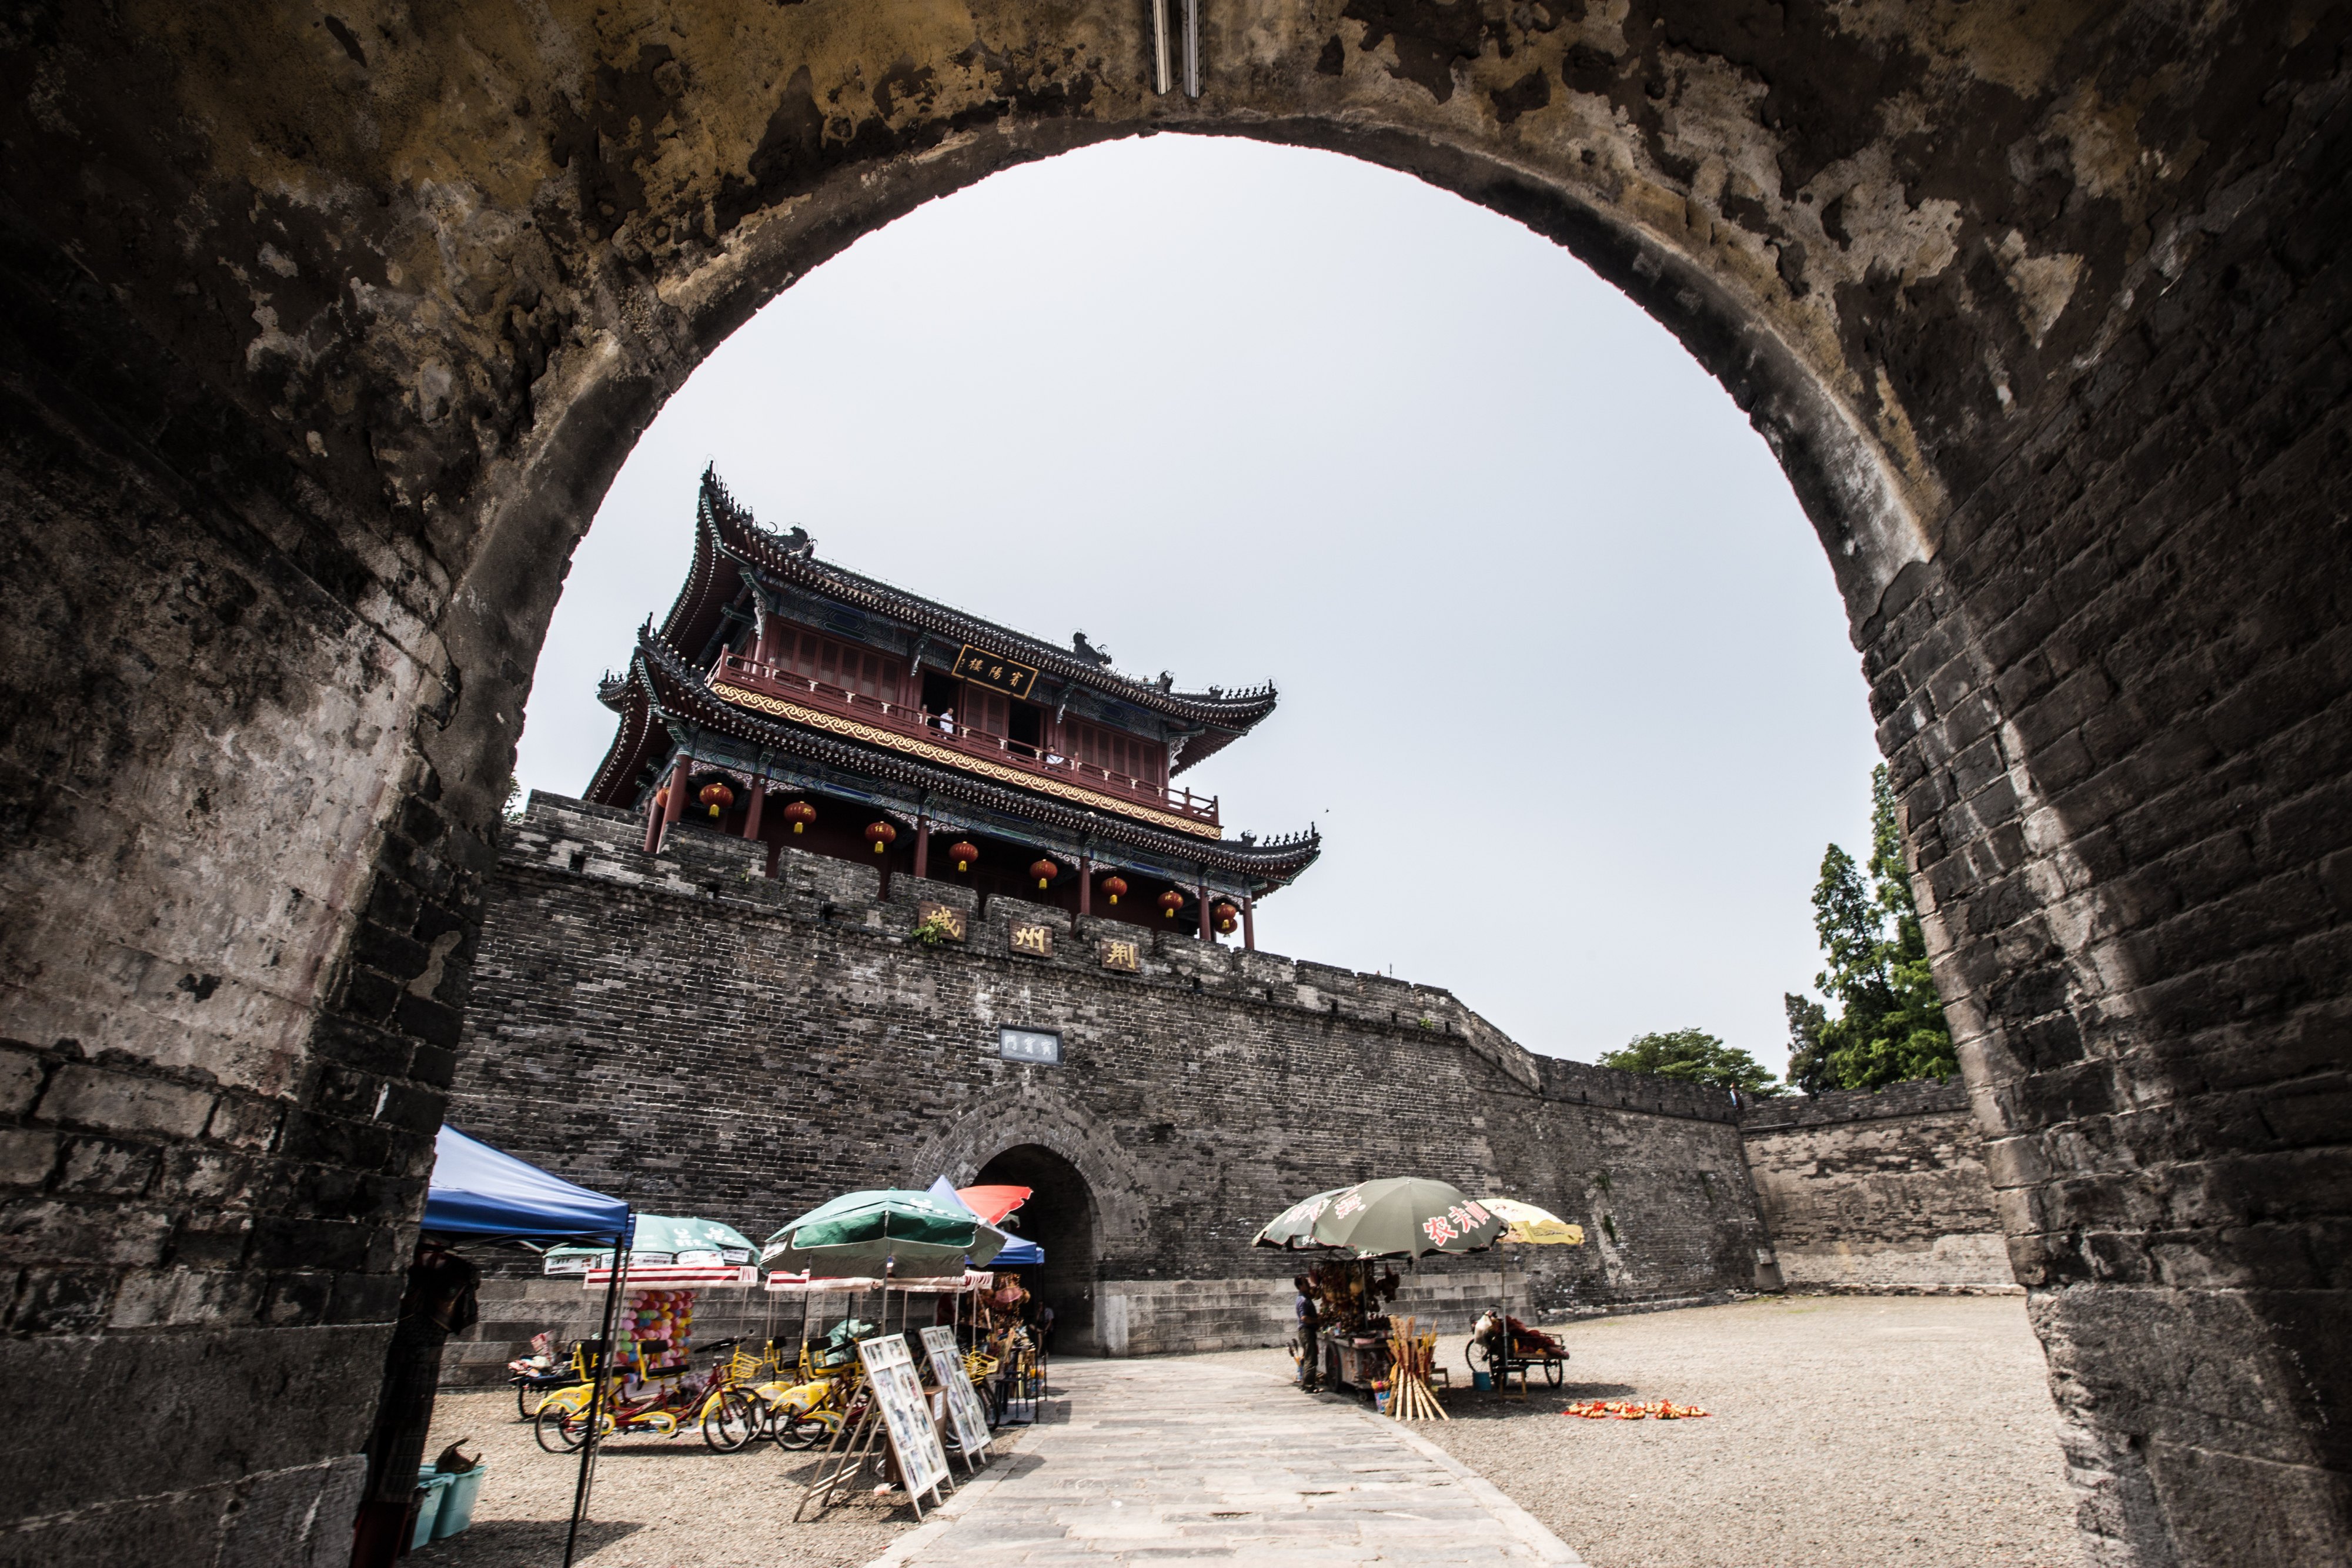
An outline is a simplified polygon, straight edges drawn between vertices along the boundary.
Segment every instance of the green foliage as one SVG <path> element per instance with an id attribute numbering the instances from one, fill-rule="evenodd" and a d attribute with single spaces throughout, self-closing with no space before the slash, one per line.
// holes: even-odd
<path id="1" fill-rule="evenodd" d="M 1828 845 L 1812 900 L 1817 935 L 1828 965 L 1813 983 L 1840 1010 L 1833 1018 L 1822 1004 L 1797 994 L 1783 997 L 1790 1027 L 1790 1083 L 1810 1093 L 1833 1088 L 1873 1088 L 1888 1083 L 1954 1074 L 1958 1067 L 1932 975 L 1895 820 L 1895 806 L 1887 770 L 1883 765 L 1873 771 L 1873 844 L 1865 883 L 1863 869 L 1837 845 Z"/>
<path id="2" fill-rule="evenodd" d="M 1601 1065 L 1764 1095 L 1780 1092 L 1770 1072 L 1746 1051 L 1727 1046 L 1721 1040 L 1696 1028 L 1688 1028 L 1666 1033 L 1652 1032 L 1635 1038 L 1625 1049 L 1602 1054 L 1598 1060 Z"/>
<path id="3" fill-rule="evenodd" d="M 925 946 L 938 946 L 954 938 L 956 934 L 955 923 L 952 916 L 942 911 L 935 911 L 920 918 L 912 927 L 912 935 Z"/>

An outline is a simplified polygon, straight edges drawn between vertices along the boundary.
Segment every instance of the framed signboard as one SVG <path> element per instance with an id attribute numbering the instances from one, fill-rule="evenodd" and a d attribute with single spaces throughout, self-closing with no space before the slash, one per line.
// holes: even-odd
<path id="1" fill-rule="evenodd" d="M 1042 922 L 1016 920 L 1010 925 L 1009 943 L 1011 951 L 1040 957 L 1051 957 L 1054 951 L 1054 929 Z"/>
<path id="2" fill-rule="evenodd" d="M 955 674 L 970 682 L 1022 698 L 1028 696 L 1038 672 L 1035 668 L 1014 662 L 968 644 L 960 650 L 954 671 Z"/>
<path id="3" fill-rule="evenodd" d="M 1062 1062 L 1062 1041 L 1058 1032 L 1000 1027 L 999 1055 L 1003 1060 L 1030 1063 L 1059 1066 Z"/>
<path id="4" fill-rule="evenodd" d="M 946 1393 L 946 1405 L 969 1469 L 985 1458 L 990 1437 L 989 1424 L 956 1343 L 954 1328 L 938 1324 L 919 1331 L 939 1386 Z"/>
<path id="5" fill-rule="evenodd" d="M 858 1343 L 858 1354 L 866 1372 L 871 1395 L 883 1423 L 910 1500 L 929 1492 L 940 1500 L 949 1478 L 948 1462 L 903 1333 L 867 1338 Z"/>

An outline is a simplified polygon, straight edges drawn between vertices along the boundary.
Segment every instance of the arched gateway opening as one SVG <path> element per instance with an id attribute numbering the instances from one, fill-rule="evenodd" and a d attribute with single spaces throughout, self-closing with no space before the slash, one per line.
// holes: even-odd
<path id="1" fill-rule="evenodd" d="M 1820 531 L 1870 676 L 1932 951 L 2086 1492 L 2084 1527 L 2114 1563 L 2325 1561 L 2352 1549 L 2341 1249 L 2342 944 L 2347 911 L 2340 484 L 2352 256 L 2339 205 L 2352 89 L 2340 7 L 1769 6 L 1696 0 L 1572 8 L 1315 0 L 1202 5 L 1196 72 L 1164 72 L 1149 6 L 678 4 L 446 8 L 341 20 L 251 6 L 65 10 L 6 39 L 4 395 L 5 935 L 13 1264 L 5 1368 L 29 1425 L 73 1435 L 79 1413 L 186 1386 L 363 1387 L 380 1365 L 467 997 L 480 894 L 529 676 L 570 549 L 635 433 L 714 344 L 794 277 L 892 216 L 1015 162 L 1154 130 L 1252 135 L 1335 149 L 1412 172 L 1559 239 L 1671 328 L 1752 413 Z M 235 1402 L 192 1396 L 191 1415 L 49 1464 L 10 1500 L 48 1556 L 134 1537 L 212 1562 L 238 1520 L 337 1517 L 368 1415 L 309 1396 L 257 1442 Z"/>
<path id="2" fill-rule="evenodd" d="M 1095 1348 L 1094 1325 L 1098 1226 L 1095 1199 L 1088 1183 L 1074 1165 L 1052 1149 L 1034 1144 L 1008 1148 L 986 1161 L 974 1179 L 979 1184 L 1006 1184 L 1031 1187 L 1033 1196 L 1013 1218 L 1015 1234 L 1044 1250 L 1044 1265 L 1023 1271 L 1040 1305 L 1051 1305 L 1056 1313 L 1052 1348 L 1058 1354 L 1087 1354 Z"/>

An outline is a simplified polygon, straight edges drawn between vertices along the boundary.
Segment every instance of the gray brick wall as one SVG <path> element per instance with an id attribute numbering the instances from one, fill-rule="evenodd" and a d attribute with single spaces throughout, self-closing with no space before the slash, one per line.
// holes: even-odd
<path id="1" fill-rule="evenodd" d="M 1515 1301 L 1552 1314 L 1708 1296 L 1751 1286 L 1761 1233 L 1728 1095 L 1530 1055 L 1445 991 L 1162 933 L 1150 934 L 1140 975 L 1104 971 L 1066 913 L 992 899 L 964 945 L 926 948 L 909 936 L 919 900 L 958 891 L 898 877 L 887 904 L 866 867 L 787 852 L 772 883 L 741 842 L 686 826 L 654 858 L 642 855 L 635 818 L 541 794 L 508 836 L 492 885 L 451 1121 L 520 1155 L 653 1210 L 705 1213 L 761 1238 L 798 1210 L 850 1187 L 968 1177 L 1003 1148 L 1034 1142 L 1063 1155 L 1087 1177 L 1098 1212 L 1098 1295 L 1123 1300 L 1113 1341 L 1131 1351 L 1265 1342 L 1265 1311 L 1248 1304 L 1293 1273 L 1296 1260 L 1247 1245 L 1258 1226 L 1301 1195 L 1374 1176 L 1416 1172 L 1535 1201 L 1587 1225 L 1587 1247 L 1538 1249 L 1514 1263 Z M 1066 1063 L 1057 1069 L 998 1060 L 999 1025 L 1059 1030 Z M 1051 959 L 1010 953 L 1014 918 L 1049 918 L 1059 936 Z M 1449 1271 L 1493 1276 L 1493 1257 L 1424 1266 L 1433 1302 Z"/>
<path id="2" fill-rule="evenodd" d="M 1792 1289 L 2018 1293 L 1984 1162 L 1984 1145 L 1964 1088 L 1955 1080 L 1752 1102 L 1740 1124 L 1753 1184 L 1783 1282 Z"/>

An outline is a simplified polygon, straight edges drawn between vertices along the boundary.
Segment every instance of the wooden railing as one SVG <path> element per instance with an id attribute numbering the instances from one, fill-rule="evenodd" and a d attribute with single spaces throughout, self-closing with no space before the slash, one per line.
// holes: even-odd
<path id="1" fill-rule="evenodd" d="M 1218 797 L 1196 797 L 1188 789 L 1171 789 L 1056 754 L 1048 749 L 980 730 L 908 705 L 886 701 L 807 677 L 794 671 L 723 653 L 710 673 L 713 680 L 799 703 L 1048 779 L 1068 779 L 1214 827 L 1220 824 Z"/>

